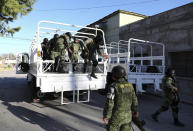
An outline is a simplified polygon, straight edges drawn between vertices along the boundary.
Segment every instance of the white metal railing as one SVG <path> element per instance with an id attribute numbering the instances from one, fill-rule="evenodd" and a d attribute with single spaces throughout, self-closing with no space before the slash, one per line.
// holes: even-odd
<path id="1" fill-rule="evenodd" d="M 80 38 L 87 38 L 90 36 L 95 36 L 99 33 L 102 35 L 103 39 L 103 46 L 100 46 L 100 47 L 103 51 L 104 54 L 107 54 L 106 44 L 105 40 L 105 36 L 103 30 L 96 28 L 82 26 L 70 24 L 61 23 L 57 22 L 49 21 L 40 21 L 37 25 L 37 31 L 34 37 L 33 41 L 31 45 L 30 52 L 30 58 L 32 63 L 34 62 L 38 62 L 37 66 L 38 72 L 39 73 L 43 73 L 48 70 L 48 69 L 53 62 L 50 63 L 50 61 L 43 61 L 41 57 L 38 57 L 38 51 L 42 52 L 41 43 L 40 41 L 44 38 L 41 37 L 47 38 L 51 38 L 53 34 L 60 33 L 71 32 L 74 36 L 75 37 L 79 38 L 79 41 L 85 42 Z M 107 59 L 104 58 L 106 57 L 103 57 L 99 56 L 106 67 Z M 85 29 L 91 31 L 89 32 L 81 32 L 81 29 Z M 106 68 L 104 68 L 104 73 L 106 72 Z M 43 66 L 43 64 L 45 65 L 47 66 Z M 93 30 L 94 32 L 94 33 L 92 32 Z M 91 32 L 93 33 L 90 33 Z"/>
<path id="2" fill-rule="evenodd" d="M 146 41 L 137 39 L 130 38 L 128 41 L 122 40 L 117 41 L 119 42 L 112 42 L 109 44 L 107 46 L 108 51 L 109 55 L 109 64 L 127 64 L 128 70 L 128 72 L 133 73 L 134 73 L 134 72 L 130 70 L 130 66 L 132 66 L 138 69 L 135 73 L 141 74 L 144 74 L 145 72 L 141 70 L 143 69 L 142 68 L 150 66 L 156 66 L 160 72 L 156 72 L 159 73 L 160 75 L 160 73 L 164 74 L 165 70 L 165 45 L 161 43 L 155 42 Z M 156 48 L 157 48 L 161 49 L 158 51 L 160 51 L 158 55 L 153 55 L 154 51 L 152 51 Z M 156 61 L 160 63 L 162 64 L 154 64 Z M 148 54 L 149 55 L 144 55 L 144 54 Z M 145 62 L 147 63 L 149 64 L 145 64 Z M 151 72 L 147 72 L 146 73 L 150 73 Z M 138 56 L 135 55 L 138 54 Z"/>

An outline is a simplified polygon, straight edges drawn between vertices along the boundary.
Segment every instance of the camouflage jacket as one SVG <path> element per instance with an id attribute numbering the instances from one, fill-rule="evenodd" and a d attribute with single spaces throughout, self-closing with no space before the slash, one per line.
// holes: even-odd
<path id="1" fill-rule="evenodd" d="M 55 51 L 55 48 L 57 39 L 55 38 L 53 38 L 49 40 L 48 45 L 48 50 L 49 52 L 54 51 Z"/>
<path id="2" fill-rule="evenodd" d="M 57 39 L 56 44 L 56 51 L 60 51 L 67 48 L 67 50 L 70 46 L 70 37 L 65 34 L 61 34 L 63 35 L 59 35 L 61 36 Z"/>
<path id="3" fill-rule="evenodd" d="M 174 89 L 176 86 L 174 79 L 170 78 L 172 77 L 165 76 L 164 78 L 163 76 L 162 83 L 162 87 L 165 95 L 168 96 L 173 92 L 174 92 Z"/>
<path id="4" fill-rule="evenodd" d="M 90 56 L 91 54 L 95 54 L 97 52 L 100 56 L 101 54 L 99 47 L 99 46 L 93 39 L 89 38 L 84 42 L 84 47 L 86 47 L 89 51 Z"/>
<path id="5" fill-rule="evenodd" d="M 132 84 L 128 83 L 124 78 L 120 78 L 119 80 L 111 84 L 110 89 L 107 95 L 107 98 L 103 113 L 103 117 L 106 118 L 110 118 L 114 116 L 118 117 L 121 116 L 127 116 L 125 117 L 129 120 L 127 121 L 131 121 L 132 116 L 132 112 L 137 112 L 138 108 L 138 101 L 133 87 Z"/>
<path id="6" fill-rule="evenodd" d="M 72 50 L 73 54 L 77 54 L 78 52 L 81 48 L 80 44 L 77 42 L 72 42 L 70 45 L 70 49 Z"/>

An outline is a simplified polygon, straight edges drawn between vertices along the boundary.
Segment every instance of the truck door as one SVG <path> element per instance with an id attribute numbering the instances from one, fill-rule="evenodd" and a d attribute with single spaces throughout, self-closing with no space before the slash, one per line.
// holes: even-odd
<path id="1" fill-rule="evenodd" d="M 28 72 L 29 68 L 29 55 L 26 53 L 19 53 L 18 55 L 17 53 L 16 62 L 16 74 L 26 74 Z"/>

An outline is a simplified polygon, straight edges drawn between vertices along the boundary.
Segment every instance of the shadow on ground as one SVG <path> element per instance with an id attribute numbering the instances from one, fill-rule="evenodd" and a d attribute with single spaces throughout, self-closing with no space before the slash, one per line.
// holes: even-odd
<path id="1" fill-rule="evenodd" d="M 7 106 L 8 111 L 12 112 L 11 113 L 25 122 L 28 122 L 32 124 L 36 124 L 40 126 L 43 129 L 47 131 L 57 131 L 61 130 L 68 131 L 79 131 L 75 129 L 66 125 L 63 123 L 61 123 L 53 119 L 48 116 L 45 115 L 31 110 L 20 106 L 16 106 L 9 103 L 5 101 L 5 102 L 2 103 L 6 106 Z"/>

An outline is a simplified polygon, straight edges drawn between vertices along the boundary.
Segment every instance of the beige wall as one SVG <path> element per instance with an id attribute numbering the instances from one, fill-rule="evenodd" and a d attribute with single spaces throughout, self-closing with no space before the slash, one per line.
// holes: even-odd
<path id="1" fill-rule="evenodd" d="M 120 31 L 120 27 L 126 25 L 130 23 L 132 23 L 139 20 L 144 19 L 141 17 L 132 15 L 123 13 L 119 13 L 113 16 L 106 20 L 108 21 L 107 24 L 107 28 L 105 30 L 106 39 L 106 43 L 115 42 L 119 41 L 120 40 L 119 35 Z"/>
<path id="2" fill-rule="evenodd" d="M 144 18 L 138 16 L 130 15 L 122 13 L 120 13 L 120 17 L 119 20 L 120 18 L 119 26 L 121 27 L 129 24 L 135 22 L 139 20 L 144 19 Z"/>

